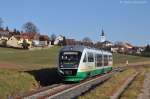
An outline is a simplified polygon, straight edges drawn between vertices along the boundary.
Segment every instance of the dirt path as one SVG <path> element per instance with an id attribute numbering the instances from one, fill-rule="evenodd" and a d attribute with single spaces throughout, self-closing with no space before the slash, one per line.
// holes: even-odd
<path id="1" fill-rule="evenodd" d="M 0 62 L 0 69 L 7 69 L 12 70 L 23 71 L 37 69 L 41 67 L 37 65 L 38 64 L 32 65 L 18 64 L 12 63 L 8 63 Z"/>
<path id="2" fill-rule="evenodd" d="M 150 73 L 147 73 L 145 76 L 144 84 L 143 85 L 143 89 L 142 89 L 140 94 L 138 95 L 137 99 L 150 99 Z"/>
<path id="3" fill-rule="evenodd" d="M 28 64 L 30 65 L 26 64 L 22 64 L 8 63 L 0 62 L 0 69 L 7 69 L 11 70 L 24 71 L 35 70 L 47 68 L 55 67 L 55 65 L 47 65 L 33 64 Z"/>
<path id="4" fill-rule="evenodd" d="M 11 63 L 0 63 L 0 69 L 14 69 L 18 70 L 19 69 L 23 69 L 24 66 L 22 65 Z"/>

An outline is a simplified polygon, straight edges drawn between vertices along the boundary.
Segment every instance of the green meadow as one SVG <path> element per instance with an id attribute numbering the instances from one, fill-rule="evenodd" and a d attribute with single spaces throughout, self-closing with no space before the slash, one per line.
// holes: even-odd
<path id="1" fill-rule="evenodd" d="M 18 65 L 20 69 L 37 69 L 47 67 L 47 68 L 56 67 L 57 62 L 57 58 L 60 47 L 58 46 L 53 47 L 48 49 L 35 50 L 31 51 L 25 50 L 16 49 L 6 48 L 0 48 L 0 66 L 4 64 L 12 65 L 9 67 L 11 68 L 15 68 L 15 66 L 18 70 Z"/>

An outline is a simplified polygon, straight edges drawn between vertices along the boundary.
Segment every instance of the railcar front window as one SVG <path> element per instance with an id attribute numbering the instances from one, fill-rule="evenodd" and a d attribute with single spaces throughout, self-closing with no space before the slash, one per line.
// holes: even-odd
<path id="1" fill-rule="evenodd" d="M 81 54 L 80 52 L 62 52 L 60 55 L 60 67 L 65 68 L 79 67 L 78 66 L 80 60 Z"/>

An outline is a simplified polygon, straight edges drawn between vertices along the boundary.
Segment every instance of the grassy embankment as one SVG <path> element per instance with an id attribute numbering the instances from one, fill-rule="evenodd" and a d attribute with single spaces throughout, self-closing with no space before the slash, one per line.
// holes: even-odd
<path id="1" fill-rule="evenodd" d="M 0 99 L 6 99 L 10 96 L 18 93 L 21 93 L 35 89 L 38 86 L 36 81 L 33 76 L 30 75 L 26 73 L 16 71 L 12 70 L 13 71 L 2 69 L 4 70 L 0 69 Z"/>
<path id="2" fill-rule="evenodd" d="M 114 76 L 104 83 L 98 86 L 93 90 L 92 90 L 89 92 L 79 97 L 79 99 L 91 99 L 92 96 L 92 99 L 109 99 L 120 87 L 127 79 L 129 77 L 134 73 L 136 72 L 134 71 L 139 71 L 140 73 L 135 79 L 131 85 L 129 85 L 129 86 L 123 93 L 120 97 L 119 99 L 137 99 L 137 97 L 140 93 L 143 86 L 144 78 L 146 73 L 149 72 L 150 72 L 150 68 L 146 68 L 145 67 L 141 68 L 138 68 L 138 70 L 136 69 L 131 69 L 124 71 L 120 73 L 115 74 Z"/>
<path id="3" fill-rule="evenodd" d="M 57 61 L 58 50 L 59 52 L 60 47 L 56 47 L 56 46 L 49 49 L 38 50 L 32 51 L 23 50 L 6 48 L 0 48 L 0 98 L 6 98 L 6 96 L 15 93 L 20 92 L 24 92 L 29 90 L 34 89 L 38 87 L 38 81 L 42 81 L 48 78 L 50 78 L 48 83 L 47 79 L 44 83 L 46 83 L 46 85 L 50 84 L 55 83 L 54 79 L 52 79 L 49 77 L 53 77 L 53 76 L 57 79 L 56 74 L 55 76 L 56 72 L 55 69 L 51 69 L 51 68 L 56 67 Z M 114 64 L 116 65 L 120 64 L 125 63 L 126 59 L 128 59 L 129 63 L 132 63 L 141 61 L 141 62 L 150 60 L 149 58 L 134 56 L 128 55 L 130 56 L 118 54 L 114 54 Z M 46 73 L 48 72 L 52 72 L 48 75 Z M 22 72 L 24 71 L 31 71 L 29 72 Z M 42 69 L 45 68 L 45 70 Z M 43 74 L 41 72 L 42 70 Z M 46 76 L 47 78 L 44 77 Z"/>
<path id="4" fill-rule="evenodd" d="M 5 99 L 9 96 L 18 93 L 22 93 L 38 88 L 38 82 L 35 78 L 41 75 L 49 76 L 45 73 L 45 74 L 42 72 L 48 72 L 49 70 L 44 70 L 35 71 L 35 75 L 33 71 L 33 75 L 31 70 L 35 70 L 45 68 L 51 68 L 55 66 L 57 62 L 57 54 L 60 47 L 52 47 L 54 48 L 39 50 L 31 51 L 15 49 L 5 48 L 0 48 L 0 99 Z M 23 72 L 24 70 L 27 71 L 31 71 L 31 73 L 27 72 Z M 38 79 L 45 78 L 41 76 L 42 77 Z M 37 74 L 40 73 L 42 74 Z"/>

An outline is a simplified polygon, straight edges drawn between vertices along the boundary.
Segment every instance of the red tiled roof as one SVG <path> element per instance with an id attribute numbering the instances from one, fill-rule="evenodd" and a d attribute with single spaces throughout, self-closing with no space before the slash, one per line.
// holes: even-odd
<path id="1" fill-rule="evenodd" d="M 34 35 L 35 37 L 36 33 L 22 33 L 21 32 L 20 37 L 24 39 L 29 39 L 30 40 L 34 39 Z"/>
<path id="2" fill-rule="evenodd" d="M 50 38 L 46 35 L 40 35 L 39 40 L 42 41 L 48 41 L 49 39 Z"/>
<path id="3" fill-rule="evenodd" d="M 20 38 L 20 35 L 15 35 L 14 37 L 18 40 L 20 40 L 21 36 Z"/>

